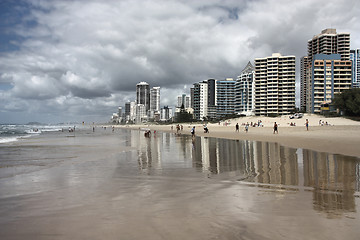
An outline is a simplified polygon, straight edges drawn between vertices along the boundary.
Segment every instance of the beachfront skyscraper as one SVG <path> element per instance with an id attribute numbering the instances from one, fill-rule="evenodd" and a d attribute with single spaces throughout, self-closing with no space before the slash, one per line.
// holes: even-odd
<path id="1" fill-rule="evenodd" d="M 272 116 L 288 114 L 294 111 L 295 107 L 295 56 L 283 56 L 279 53 L 275 53 L 268 57 L 255 59 L 255 114 L 261 116 Z"/>
<path id="2" fill-rule="evenodd" d="M 134 101 L 131 102 L 129 101 L 125 103 L 125 121 L 135 121 L 136 115 L 136 102 Z"/>
<path id="3" fill-rule="evenodd" d="M 236 81 L 231 78 L 228 78 L 224 80 L 217 80 L 216 83 L 216 117 L 219 118 L 228 117 L 235 114 L 235 87 Z"/>
<path id="4" fill-rule="evenodd" d="M 352 87 L 356 88 L 360 88 L 360 48 L 353 50 L 350 51 L 350 59 L 352 62 Z"/>
<path id="5" fill-rule="evenodd" d="M 178 97 L 177 107 L 181 107 L 183 104 L 184 108 L 190 108 L 190 96 L 186 96 L 186 94 L 181 94 L 183 95 L 179 96 Z"/>
<path id="6" fill-rule="evenodd" d="M 255 93 L 254 94 L 255 86 L 255 69 L 253 65 L 249 62 L 246 66 L 241 72 L 240 76 L 238 76 L 236 80 L 235 91 L 235 112 L 241 114 L 247 115 L 251 115 L 255 113 L 255 99 L 254 101 Z"/>
<path id="7" fill-rule="evenodd" d="M 312 113 L 321 113 L 322 110 L 329 110 L 327 104 L 330 104 L 335 95 L 346 89 L 351 88 L 352 80 L 352 61 L 348 60 L 342 60 L 340 54 L 317 54 L 313 56 L 313 61 L 311 67 L 311 78 L 308 82 L 309 90 L 308 88 L 309 95 L 308 93 L 307 109 Z"/>
<path id="8" fill-rule="evenodd" d="M 194 103 L 193 101 L 194 107 L 194 118 L 198 120 L 203 120 L 208 114 L 208 86 L 207 81 L 202 81 L 204 82 L 195 83 L 194 86 Z"/>
<path id="9" fill-rule="evenodd" d="M 144 82 L 141 82 L 136 85 L 136 104 L 143 104 L 146 112 L 150 109 L 150 88 L 148 83 Z"/>
<path id="10" fill-rule="evenodd" d="M 207 80 L 208 90 L 208 99 L 207 118 L 209 119 L 213 119 L 217 117 L 217 85 L 217 80 L 213 79 L 209 79 Z"/>
<path id="11" fill-rule="evenodd" d="M 147 117 L 146 108 L 144 104 L 137 104 L 136 107 L 136 123 L 140 123 L 146 121 L 147 121 Z"/>
<path id="12" fill-rule="evenodd" d="M 150 119 L 154 119 L 156 115 L 157 116 L 160 116 L 160 87 L 154 87 L 150 89 L 150 109 L 148 114 L 150 118 Z"/>
<path id="13" fill-rule="evenodd" d="M 308 86 L 307 85 L 307 77 L 310 73 L 310 72 L 307 67 L 308 65 L 308 58 L 309 57 L 305 56 L 301 58 L 300 63 L 300 110 L 302 111 L 306 111 L 306 105 L 308 96 L 307 95 Z"/>
<path id="14" fill-rule="evenodd" d="M 308 40 L 308 52 L 309 62 L 312 62 L 314 54 L 327 54 L 325 55 L 334 54 L 341 54 L 341 60 L 350 60 L 350 33 L 337 33 L 335 29 L 328 28 L 330 29 L 325 29 L 319 34 L 314 36 L 312 39 Z"/>
<path id="15" fill-rule="evenodd" d="M 327 59 L 328 61 L 332 60 L 341 61 L 350 61 L 350 33 L 337 33 L 335 29 L 325 29 L 319 34 L 314 36 L 312 39 L 308 40 L 307 47 L 308 45 L 308 55 L 302 58 L 301 65 L 301 71 L 300 75 L 301 77 L 300 106 L 302 110 L 306 110 L 307 112 L 311 112 L 317 109 L 317 108 L 312 107 L 315 100 L 313 97 L 326 94 L 325 91 L 326 91 L 324 86 L 324 92 L 320 93 L 321 89 L 317 89 L 315 95 L 313 87 L 317 83 L 313 83 L 314 79 L 314 75 L 313 71 L 314 67 L 314 56 L 320 54 L 328 55 L 335 54 L 339 54 L 340 58 Z M 329 75 L 327 78 L 331 78 Z M 318 58 L 317 60 L 322 60 Z M 348 64 L 344 62 L 345 65 Z"/>
<path id="16" fill-rule="evenodd" d="M 191 104 L 193 107 L 194 113 L 193 111 L 194 117 L 194 119 L 201 120 L 203 120 L 209 118 L 215 118 L 217 109 L 216 108 L 216 80 L 214 79 L 210 79 L 197 83 L 193 84 L 193 89 L 192 91 L 193 97 L 191 100 Z"/>
<path id="17" fill-rule="evenodd" d="M 165 107 L 161 108 L 160 113 L 160 120 L 162 121 L 166 121 L 170 120 L 173 116 L 172 112 L 172 108 L 167 107 L 169 106 L 163 106 Z"/>
<path id="18" fill-rule="evenodd" d="M 150 110 L 156 112 L 160 111 L 160 87 L 152 87 L 150 91 Z"/>

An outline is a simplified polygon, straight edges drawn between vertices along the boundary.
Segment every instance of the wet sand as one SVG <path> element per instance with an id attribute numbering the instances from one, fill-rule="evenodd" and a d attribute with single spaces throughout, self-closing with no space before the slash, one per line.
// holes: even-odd
<path id="1" fill-rule="evenodd" d="M 23 161 L 28 165 L 34 165 L 33 159 L 38 157 L 26 149 L 36 148 L 47 161 L 40 164 L 36 170 L 27 172 L 15 171 L 13 175 L 4 175 L 0 180 L 0 239 L 173 239 L 357 239 L 360 233 L 359 192 L 348 188 L 358 176 L 346 177 L 339 181 L 342 190 L 337 192 L 338 182 L 334 191 L 325 186 L 309 187 L 305 184 L 295 186 L 284 184 L 245 182 L 231 177 L 235 172 L 231 171 L 224 177 L 204 171 L 200 168 L 194 168 L 195 161 L 205 161 L 188 158 L 194 151 L 203 152 L 198 146 L 199 138 L 195 144 L 188 139 L 170 134 L 158 134 L 149 139 L 143 137 L 142 132 L 134 131 L 130 134 L 118 129 L 113 133 L 97 129 L 95 133 L 88 132 L 80 134 L 75 137 L 59 136 L 44 136 L 1 147 L 0 152 L 9 154 L 6 159 L 15 159 Z M 296 150 L 285 150 L 277 145 L 264 145 L 268 148 L 280 148 L 281 155 L 288 151 L 293 155 Z M 339 160 L 339 169 L 344 163 L 346 170 L 355 161 Z M 267 175 L 277 177 L 276 173 L 267 172 Z M 324 155 L 324 163 L 328 162 L 328 157 Z M 225 144 L 224 151 L 229 148 Z M 278 170 L 283 171 L 280 165 Z"/>
<path id="2" fill-rule="evenodd" d="M 290 119 L 286 116 L 274 118 L 264 117 L 247 117 L 229 120 L 227 126 L 223 121 L 219 124 L 207 124 L 210 133 L 204 133 L 202 124 L 197 123 L 191 124 L 186 123 L 182 124 L 184 128 L 178 133 L 190 135 L 191 127 L 196 126 L 196 136 L 204 136 L 229 139 L 250 140 L 268 142 L 276 142 L 288 147 L 309 149 L 323 152 L 360 157 L 360 122 L 350 120 L 343 118 L 323 118 L 317 115 L 312 115 L 306 114 L 302 119 Z M 176 124 L 170 125 L 135 125 L 117 126 L 119 127 L 137 129 L 148 128 L 153 131 L 176 132 Z M 249 127 L 248 131 L 246 134 L 244 124 L 253 122 L 257 124 L 258 120 L 262 120 L 263 127 Z M 279 124 L 278 130 L 279 134 L 273 134 L 273 125 L 275 121 Z M 305 119 L 309 119 L 309 130 L 307 131 L 305 127 Z M 236 123 L 240 123 L 239 132 L 234 131 Z M 319 120 L 324 121 L 324 125 L 319 125 Z M 289 126 L 292 121 L 297 126 Z M 325 125 L 327 121 L 329 125 Z"/>

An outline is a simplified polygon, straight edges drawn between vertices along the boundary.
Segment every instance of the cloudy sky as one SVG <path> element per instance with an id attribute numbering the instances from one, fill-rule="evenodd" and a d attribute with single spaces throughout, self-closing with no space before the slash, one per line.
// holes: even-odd
<path id="1" fill-rule="evenodd" d="M 360 48 L 360 5 L 358 0 L 303 0 L 299 1 L 285 0 L 208 0 L 204 1 L 180 0 L 20 0 L 0 0 L 0 123 L 25 123 L 31 121 L 54 123 L 71 121 L 100 122 L 107 122 L 113 113 L 128 100 L 135 101 L 135 87 L 138 82 L 145 81 L 152 86 L 161 86 L 161 105 L 175 106 L 177 94 L 188 93 L 192 84 L 209 78 L 223 79 L 229 77 L 236 78 L 247 63 L 257 57 L 268 57 L 274 52 L 279 52 L 283 55 L 296 55 L 298 68 L 299 58 L 307 54 L 306 41 L 326 28 L 336 28 L 338 32 L 351 32 L 351 48 Z"/>

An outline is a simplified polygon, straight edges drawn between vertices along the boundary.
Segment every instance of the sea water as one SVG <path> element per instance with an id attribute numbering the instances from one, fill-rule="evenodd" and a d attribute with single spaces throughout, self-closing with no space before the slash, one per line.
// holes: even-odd
<path id="1" fill-rule="evenodd" d="M 43 132 L 54 132 L 61 131 L 68 128 L 68 126 L 62 125 L 38 125 L 40 124 L 35 125 L 27 124 L 29 125 L 13 124 L 0 124 L 0 144 L 3 143 L 7 143 L 17 141 L 20 139 L 26 138 L 38 135 Z"/>

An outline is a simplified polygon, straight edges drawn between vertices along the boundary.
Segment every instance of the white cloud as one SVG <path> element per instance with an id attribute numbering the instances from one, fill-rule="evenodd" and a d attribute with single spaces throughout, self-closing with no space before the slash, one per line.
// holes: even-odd
<path id="1" fill-rule="evenodd" d="M 351 33 L 352 47 L 360 47 L 359 24 L 360 8 L 357 0 L 329 2 L 324 0 L 314 2 L 309 0 L 299 1 L 234 1 L 188 1 L 184 0 L 174 1 L 159 0 L 155 1 L 130 0 L 118 1 L 59 1 L 51 1 L 39 0 L 26 2 L 29 9 L 28 14 L 19 19 L 18 24 L 9 26 L 5 31 L 11 31 L 21 39 L 14 40 L 18 45 L 18 51 L 4 52 L 0 57 L 0 82 L 12 85 L 12 89 L 0 90 L 1 101 L 0 110 L 3 116 L 12 111 L 26 111 L 28 118 L 39 113 L 48 114 L 47 119 L 66 119 L 87 116 L 107 120 L 113 112 L 127 100 L 134 100 L 136 83 L 146 81 L 152 86 L 160 86 L 162 90 L 162 105 L 176 105 L 176 96 L 184 92 L 184 85 L 189 87 L 194 83 L 209 78 L 223 79 L 227 77 L 236 77 L 249 61 L 257 57 L 269 56 L 273 52 L 280 52 L 284 55 L 295 55 L 299 57 L 306 55 L 306 41 L 326 27 L 336 28 L 339 32 L 346 31 Z"/>

